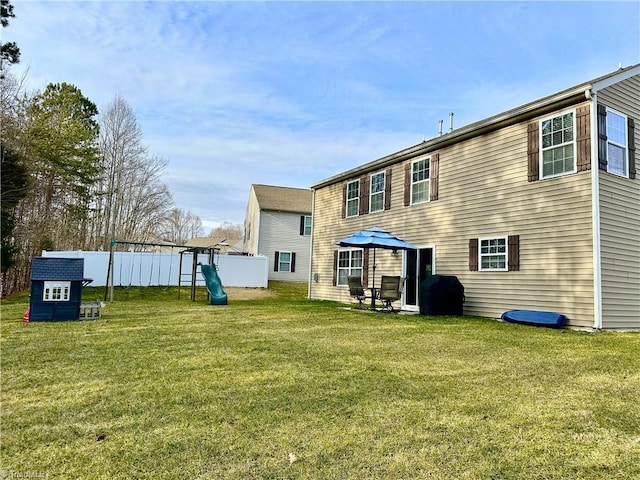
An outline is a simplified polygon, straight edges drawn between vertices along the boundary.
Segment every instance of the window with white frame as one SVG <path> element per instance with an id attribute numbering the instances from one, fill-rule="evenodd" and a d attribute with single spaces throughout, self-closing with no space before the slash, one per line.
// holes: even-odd
<path id="1" fill-rule="evenodd" d="M 480 270 L 497 270 L 502 271 L 507 270 L 507 237 L 495 237 L 493 238 L 483 238 L 479 239 L 479 260 Z"/>
<path id="2" fill-rule="evenodd" d="M 360 193 L 359 189 L 360 185 L 360 180 L 350 181 L 347 185 L 346 204 L 346 217 L 350 217 L 357 216 L 359 212 L 359 199 Z"/>
<path id="3" fill-rule="evenodd" d="M 70 290 L 71 282 L 67 281 L 45 281 L 44 284 L 43 301 L 70 301 Z"/>
<path id="4" fill-rule="evenodd" d="M 542 155 L 541 168 L 541 178 L 546 178 L 576 172 L 575 152 L 575 131 L 574 112 L 570 111 L 541 121 L 541 151 Z"/>
<path id="5" fill-rule="evenodd" d="M 292 256 L 291 252 L 280 251 L 278 261 L 278 272 L 291 272 L 291 268 Z"/>
<path id="6" fill-rule="evenodd" d="M 312 231 L 312 217 L 310 216 L 304 216 L 304 220 L 303 235 L 306 236 L 310 236 Z"/>
<path id="7" fill-rule="evenodd" d="M 349 250 L 341 250 L 338 252 L 337 279 L 337 286 L 348 286 L 348 276 L 358 276 L 362 277 L 363 269 L 363 249 L 351 249 Z"/>
<path id="8" fill-rule="evenodd" d="M 628 176 L 627 155 L 627 117 L 607 107 L 606 112 L 607 158 L 607 171 L 622 176 Z"/>
<path id="9" fill-rule="evenodd" d="M 370 205 L 369 212 L 371 213 L 384 210 L 385 180 L 385 172 L 380 172 L 371 176 L 370 187 Z"/>
<path id="10" fill-rule="evenodd" d="M 411 204 L 423 203 L 429 201 L 430 191 L 430 158 L 413 161 L 412 163 L 411 190 Z"/>

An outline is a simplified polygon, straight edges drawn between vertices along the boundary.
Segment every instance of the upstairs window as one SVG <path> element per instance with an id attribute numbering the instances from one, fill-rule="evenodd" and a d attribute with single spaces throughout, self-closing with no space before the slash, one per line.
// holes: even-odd
<path id="1" fill-rule="evenodd" d="M 576 172 L 575 153 L 575 139 L 574 112 L 572 111 L 550 118 L 541 121 L 541 143 L 540 141 L 542 155 L 541 170 L 541 178 L 547 178 Z"/>
<path id="2" fill-rule="evenodd" d="M 379 211 L 383 211 L 385 207 L 385 172 L 380 172 L 371 176 L 370 185 L 370 205 L 369 212 L 371 213 Z"/>
<path id="3" fill-rule="evenodd" d="M 300 216 L 300 235 L 307 236 L 311 236 L 312 230 L 312 217 L 308 215 L 304 215 Z"/>
<path id="4" fill-rule="evenodd" d="M 627 177 L 629 171 L 628 167 L 627 150 L 628 146 L 627 133 L 627 117 L 607 107 L 606 112 L 607 160 L 607 172 Z"/>
<path id="5" fill-rule="evenodd" d="M 411 205 L 429 201 L 430 195 L 430 157 L 412 162 L 411 169 Z"/>
<path id="6" fill-rule="evenodd" d="M 348 182 L 346 192 L 346 217 L 353 217 L 358 215 L 359 211 L 360 184 L 359 180 Z"/>

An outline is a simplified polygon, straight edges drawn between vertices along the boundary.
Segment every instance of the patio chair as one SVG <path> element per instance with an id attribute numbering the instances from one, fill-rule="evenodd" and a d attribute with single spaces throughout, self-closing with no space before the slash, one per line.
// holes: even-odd
<path id="1" fill-rule="evenodd" d="M 404 283 L 404 279 L 399 276 L 383 276 L 381 278 L 381 287 L 379 291 L 379 299 L 383 304 L 381 311 L 392 313 L 396 311 L 393 306 L 393 303 L 401 298 Z"/>
<path id="2" fill-rule="evenodd" d="M 348 276 L 348 283 L 350 296 L 358 300 L 360 308 L 364 308 L 364 300 L 369 297 L 366 296 L 364 287 L 362 285 L 361 276 Z"/>

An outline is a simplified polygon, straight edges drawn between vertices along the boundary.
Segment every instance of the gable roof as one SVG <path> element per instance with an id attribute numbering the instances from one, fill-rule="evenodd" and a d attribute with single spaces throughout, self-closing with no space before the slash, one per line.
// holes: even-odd
<path id="1" fill-rule="evenodd" d="M 625 68 L 621 68 L 615 71 L 581 84 L 487 118 L 464 126 L 447 133 L 359 166 L 321 181 L 311 186 L 313 190 L 373 171 L 378 170 L 416 156 L 429 153 L 454 144 L 518 123 L 558 110 L 591 98 L 591 94 L 601 89 L 640 73 L 640 63 Z"/>
<path id="2" fill-rule="evenodd" d="M 226 242 L 226 238 L 222 236 L 211 237 L 210 235 L 206 237 L 195 237 L 186 242 L 184 246 L 186 247 L 199 248 L 214 248 L 218 251 L 223 254 L 228 252 L 231 248 Z"/>
<path id="3" fill-rule="evenodd" d="M 312 191 L 309 189 L 304 189 L 288 187 L 273 186 L 258 184 L 252 184 L 252 188 L 255 193 L 260 210 L 266 210 L 286 212 L 297 213 L 311 214 L 312 208 Z"/>

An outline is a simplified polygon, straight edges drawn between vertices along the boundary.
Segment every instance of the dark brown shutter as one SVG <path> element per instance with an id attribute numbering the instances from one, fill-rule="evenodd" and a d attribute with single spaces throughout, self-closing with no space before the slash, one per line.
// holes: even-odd
<path id="1" fill-rule="evenodd" d="M 439 154 L 435 154 L 431 156 L 430 167 L 430 201 L 434 201 L 438 200 L 439 174 Z"/>
<path id="2" fill-rule="evenodd" d="M 598 137 L 598 161 L 599 169 L 607 171 L 607 146 L 606 123 L 606 106 L 599 104 L 597 106 L 597 117 Z"/>
<path id="3" fill-rule="evenodd" d="M 364 248 L 363 253 L 363 272 L 362 285 L 365 287 L 369 286 L 368 285 L 368 281 L 369 259 L 369 250 Z"/>
<path id="4" fill-rule="evenodd" d="M 408 162 L 405 166 L 404 192 L 404 206 L 409 206 L 411 202 L 411 185 L 412 167 L 412 163 Z"/>
<path id="5" fill-rule="evenodd" d="M 591 161 L 590 122 L 590 106 L 588 105 L 577 108 L 576 115 L 576 127 L 577 133 L 576 137 L 577 145 L 577 170 L 578 172 L 591 170 Z"/>
<path id="6" fill-rule="evenodd" d="M 630 179 L 636 179 L 636 162 L 635 131 L 635 122 L 633 118 L 628 117 L 628 121 L 627 125 L 628 129 L 628 154 L 629 176 Z"/>
<path id="7" fill-rule="evenodd" d="M 528 124 L 527 137 L 528 135 L 528 181 L 530 182 L 539 180 L 539 123 L 536 121 Z"/>
<path id="8" fill-rule="evenodd" d="M 508 237 L 508 271 L 520 271 L 519 256 L 519 235 L 512 235 Z"/>
<path id="9" fill-rule="evenodd" d="M 295 268 L 296 254 L 297 253 L 293 252 L 291 254 L 291 265 L 290 269 L 291 273 L 293 273 L 295 272 Z"/>
<path id="10" fill-rule="evenodd" d="M 302 215 L 300 217 L 300 235 L 304 235 L 305 225 L 305 217 L 306 216 Z"/>
<path id="11" fill-rule="evenodd" d="M 278 272 L 279 264 L 279 251 L 275 251 L 274 268 L 274 272 Z"/>
<path id="12" fill-rule="evenodd" d="M 385 193 L 384 210 L 389 210 L 391 206 L 391 189 L 392 169 L 387 169 L 385 173 Z"/>
<path id="13" fill-rule="evenodd" d="M 332 282 L 333 286 L 337 286 L 337 281 L 338 261 L 338 250 L 334 250 L 333 267 L 333 277 Z"/>
<path id="14" fill-rule="evenodd" d="M 473 238 L 469 240 L 469 271 L 478 271 L 478 238 Z"/>
<path id="15" fill-rule="evenodd" d="M 348 182 L 344 182 L 346 183 L 343 185 L 342 194 L 342 202 L 341 217 L 344 218 L 346 217 L 346 210 L 347 192 L 347 188 Z"/>
<path id="16" fill-rule="evenodd" d="M 360 180 L 360 198 L 359 215 L 369 214 L 369 175 L 364 175 Z"/>

